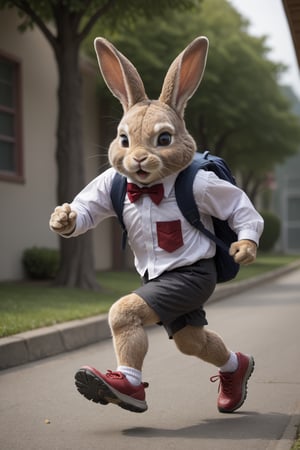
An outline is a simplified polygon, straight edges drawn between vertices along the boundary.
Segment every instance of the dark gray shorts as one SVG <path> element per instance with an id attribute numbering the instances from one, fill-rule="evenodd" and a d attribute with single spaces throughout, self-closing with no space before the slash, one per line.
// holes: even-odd
<path id="1" fill-rule="evenodd" d="M 157 313 L 160 319 L 160 324 L 164 326 L 167 331 L 170 338 L 178 331 L 187 325 L 202 326 L 207 325 L 206 315 L 203 306 L 215 289 L 216 281 L 216 273 L 215 264 L 213 259 L 204 259 L 192 265 L 179 268 L 164 273 L 152 280 L 147 280 L 147 276 L 143 278 L 144 285 L 134 291 L 138 295 Z"/>

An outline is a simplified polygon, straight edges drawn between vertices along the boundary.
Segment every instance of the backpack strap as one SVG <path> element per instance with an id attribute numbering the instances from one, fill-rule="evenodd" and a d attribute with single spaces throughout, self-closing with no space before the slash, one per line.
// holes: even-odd
<path id="1" fill-rule="evenodd" d="M 113 179 L 111 189 L 110 195 L 113 207 L 117 215 L 120 224 L 122 229 L 122 249 L 125 250 L 127 239 L 127 231 L 123 219 L 123 215 L 124 203 L 126 194 L 127 186 L 127 178 L 118 173 L 116 173 Z"/>
<path id="2" fill-rule="evenodd" d="M 228 252 L 229 248 L 221 239 L 209 230 L 205 228 L 201 221 L 199 212 L 194 198 L 193 187 L 194 179 L 199 169 L 209 170 L 210 161 L 208 159 L 209 151 L 202 153 L 196 153 L 192 163 L 177 176 L 175 184 L 175 192 L 177 204 L 183 215 L 187 219 L 189 223 L 212 240 L 223 250 Z M 127 231 L 123 219 L 123 211 L 127 185 L 127 178 L 117 172 L 113 179 L 110 193 L 112 204 L 122 229 L 122 249 L 125 250 L 127 239 Z"/>
<path id="3" fill-rule="evenodd" d="M 178 206 L 182 213 L 189 223 L 200 231 L 213 241 L 224 251 L 228 252 L 229 248 L 224 242 L 213 233 L 205 227 L 201 221 L 199 212 L 194 198 L 193 187 L 194 179 L 199 169 L 208 170 L 209 160 L 207 159 L 209 152 L 207 151 L 203 153 L 196 153 L 192 163 L 178 175 L 175 184 L 175 194 Z"/>

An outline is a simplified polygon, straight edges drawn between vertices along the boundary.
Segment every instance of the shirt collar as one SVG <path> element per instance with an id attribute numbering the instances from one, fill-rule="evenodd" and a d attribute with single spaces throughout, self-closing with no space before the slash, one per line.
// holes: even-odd
<path id="1" fill-rule="evenodd" d="M 164 196 L 165 198 L 169 197 L 170 194 L 174 186 L 176 178 L 177 178 L 179 172 L 174 173 L 160 180 L 154 182 L 146 186 L 150 187 L 156 184 L 162 183 L 164 187 Z M 128 177 L 127 180 L 127 182 L 133 183 L 140 187 L 144 187 L 145 185 L 140 184 Z"/>

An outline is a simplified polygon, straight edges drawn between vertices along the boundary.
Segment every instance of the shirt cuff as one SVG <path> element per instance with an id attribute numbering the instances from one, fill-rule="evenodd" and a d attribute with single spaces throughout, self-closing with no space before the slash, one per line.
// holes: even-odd
<path id="1" fill-rule="evenodd" d="M 238 240 L 240 240 L 244 239 L 254 241 L 257 245 L 258 247 L 259 243 L 259 235 L 255 230 L 247 229 L 248 230 L 243 230 L 238 233 Z"/>
<path id="2" fill-rule="evenodd" d="M 76 230 L 76 226 L 73 231 L 70 233 L 65 234 L 63 233 L 58 233 L 61 237 L 65 238 L 69 238 L 73 237 L 76 233 L 75 234 Z"/>

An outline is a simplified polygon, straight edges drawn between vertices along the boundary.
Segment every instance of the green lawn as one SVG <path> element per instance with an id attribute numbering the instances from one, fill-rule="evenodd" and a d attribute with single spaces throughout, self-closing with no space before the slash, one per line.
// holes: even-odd
<path id="1" fill-rule="evenodd" d="M 296 439 L 294 444 L 291 449 L 292 450 L 300 450 L 300 426 L 299 424 L 297 431 Z"/>
<path id="2" fill-rule="evenodd" d="M 140 280 L 136 272 L 101 272 L 99 276 L 99 281 L 102 287 L 102 291 L 98 293 L 72 289 L 52 287 L 50 283 L 32 282 L 0 283 L 0 337 L 6 336 L 33 329 L 75 319 L 83 318 L 107 312 L 111 304 L 119 297 L 131 291 L 140 284 Z M 258 275 L 294 261 L 297 257 L 260 255 L 256 263 L 250 266 L 242 267 L 236 280 L 238 281 Z"/>
<path id="3" fill-rule="evenodd" d="M 135 272 L 104 272 L 99 274 L 99 282 L 102 287 L 101 292 L 93 292 L 76 289 L 59 288 L 53 286 L 47 282 L 32 282 L 0 283 L 0 337 L 6 336 L 33 329 L 75 319 L 79 319 L 107 312 L 111 304 L 121 296 L 131 291 L 140 284 L 140 280 L 138 276 Z"/>
<path id="4" fill-rule="evenodd" d="M 240 270 L 235 280 L 236 281 L 241 281 L 264 273 L 270 271 L 277 269 L 284 265 L 291 263 L 296 260 L 300 258 L 299 256 L 279 255 L 274 255 L 262 254 L 258 253 L 257 259 L 255 263 L 248 266 L 241 266 Z"/>

